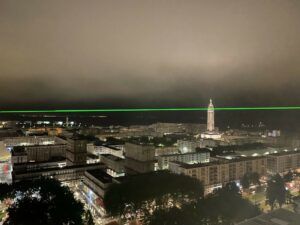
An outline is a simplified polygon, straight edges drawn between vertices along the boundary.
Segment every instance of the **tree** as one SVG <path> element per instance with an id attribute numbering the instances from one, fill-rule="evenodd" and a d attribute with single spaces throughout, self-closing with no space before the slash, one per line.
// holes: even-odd
<path id="1" fill-rule="evenodd" d="M 194 213 L 195 209 L 188 210 L 186 207 L 179 209 L 175 207 L 173 207 L 169 209 L 164 209 L 156 210 L 149 220 L 149 225 L 195 225 L 200 223 L 198 223 L 199 221 L 197 217 L 196 217 Z"/>
<path id="2" fill-rule="evenodd" d="M 261 184 L 260 179 L 260 177 L 258 173 L 256 172 L 252 172 L 251 175 L 251 182 L 255 185 L 260 185 Z"/>
<path id="3" fill-rule="evenodd" d="M 267 183 L 267 188 L 266 193 L 267 203 L 271 206 L 271 210 L 273 210 L 276 202 L 277 204 L 278 202 L 280 209 L 282 206 L 283 203 L 284 205 L 286 198 L 286 194 L 285 183 L 282 177 L 278 174 L 277 174 L 271 178 Z"/>
<path id="4" fill-rule="evenodd" d="M 250 183 L 249 178 L 247 174 L 245 174 L 241 179 L 241 184 L 243 188 L 244 189 L 248 189 L 250 187 Z"/>
<path id="5" fill-rule="evenodd" d="M 291 182 L 293 179 L 293 172 L 292 171 L 288 171 L 288 173 L 284 175 L 284 177 L 283 178 L 285 182 Z"/>
<path id="6" fill-rule="evenodd" d="M 183 205 L 180 209 L 176 208 L 158 210 L 153 213 L 149 220 L 149 225 L 171 225 L 175 224 L 182 225 L 231 225 L 238 222 L 243 220 L 249 218 L 256 216 L 260 214 L 259 208 L 247 200 L 243 199 L 241 195 L 237 186 L 233 183 L 229 183 L 224 187 L 209 195 L 204 198 L 199 199 L 196 203 L 192 203 Z"/>
<path id="7" fill-rule="evenodd" d="M 52 225 L 75 224 L 82 225 L 83 204 L 75 199 L 72 193 L 67 186 L 62 186 L 60 182 L 56 180 L 43 178 L 38 180 L 23 181 L 10 185 L 7 192 L 0 197 L 6 198 L 12 198 L 14 203 L 7 209 L 8 217 L 4 224 L 7 225 Z"/>
<path id="8" fill-rule="evenodd" d="M 1 201 L 7 197 L 8 196 L 8 192 L 9 194 L 12 190 L 12 189 L 11 185 L 10 185 L 6 183 L 0 183 L 0 201 Z"/>
<path id="9" fill-rule="evenodd" d="M 260 177 L 258 173 L 256 172 L 248 172 L 250 173 L 245 173 L 241 180 L 242 187 L 245 189 L 248 189 L 249 188 L 251 184 L 258 185 L 260 185 Z"/>
<path id="10" fill-rule="evenodd" d="M 84 224 L 87 225 L 95 225 L 94 221 L 93 220 L 92 214 L 91 214 L 90 210 L 86 210 L 85 213 L 85 219 Z"/>
<path id="11" fill-rule="evenodd" d="M 132 215 L 139 214 L 145 219 L 151 216 L 152 213 L 157 209 L 163 209 L 170 208 L 177 205 L 182 205 L 187 202 L 195 201 L 202 197 L 204 192 L 202 184 L 197 180 L 188 176 L 175 174 L 165 171 L 160 171 L 128 177 L 125 181 L 120 184 L 112 184 L 104 197 L 104 203 L 107 213 L 111 215 Z"/>
<path id="12" fill-rule="evenodd" d="M 290 191 L 288 189 L 286 192 L 286 203 L 288 204 L 292 203 L 292 198 L 293 200 L 292 196 L 293 197 Z"/>
<path id="13" fill-rule="evenodd" d="M 213 194 L 206 199 L 207 201 L 202 205 L 209 205 L 208 208 L 212 208 L 216 214 L 215 216 L 213 213 L 209 220 L 214 220 L 214 217 L 221 218 L 222 224 L 230 224 L 234 222 L 238 221 L 258 215 L 260 211 L 257 206 L 253 205 L 247 200 L 242 198 L 241 194 L 238 187 L 237 187 L 235 182 L 231 182 L 227 184 L 222 189 L 218 190 Z M 211 213 L 210 211 L 206 213 Z"/>

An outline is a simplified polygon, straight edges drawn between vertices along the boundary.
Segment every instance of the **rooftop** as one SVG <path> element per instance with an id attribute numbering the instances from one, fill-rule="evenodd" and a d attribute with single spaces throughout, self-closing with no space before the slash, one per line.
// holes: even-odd
<path id="1" fill-rule="evenodd" d="M 69 138 L 67 139 L 72 140 L 87 140 L 86 136 L 80 135 L 75 135 Z"/>
<path id="2" fill-rule="evenodd" d="M 103 145 L 105 147 L 116 151 L 120 151 L 122 150 L 118 148 L 113 146 L 107 145 Z"/>
<path id="3" fill-rule="evenodd" d="M 91 159 L 98 159 L 99 157 L 99 156 L 89 153 L 87 153 L 87 157 Z"/>
<path id="4" fill-rule="evenodd" d="M 187 169 L 203 167 L 216 165 L 227 164 L 228 164 L 232 162 L 246 161 L 259 159 L 264 158 L 266 157 L 262 156 L 260 157 L 242 157 L 234 159 L 221 159 L 213 161 L 206 163 L 201 163 L 189 164 L 181 162 L 176 161 L 172 161 L 177 164 L 178 164 L 183 168 Z"/>
<path id="5" fill-rule="evenodd" d="M 272 156 L 281 156 L 288 155 L 299 154 L 300 152 L 299 150 L 290 150 L 286 151 L 283 151 L 276 153 L 269 154 Z"/>
<path id="6" fill-rule="evenodd" d="M 109 175 L 101 169 L 96 169 L 92 170 L 87 170 L 86 172 L 88 173 L 103 183 L 112 183 L 112 181 L 113 177 Z"/>
<path id="7" fill-rule="evenodd" d="M 104 157 L 114 161 L 118 161 L 125 160 L 121 158 L 114 155 L 108 154 L 102 154 L 101 153 L 100 158 Z"/>
<path id="8" fill-rule="evenodd" d="M 129 141 L 128 141 L 124 144 L 131 144 L 141 146 L 154 146 L 154 144 L 152 143 L 147 142 L 143 142 L 136 140 L 131 140 Z"/>
<path id="9" fill-rule="evenodd" d="M 42 167 L 37 169 L 33 171 L 29 170 L 15 171 L 14 173 L 17 175 L 31 173 L 31 174 L 36 173 L 46 172 L 57 171 L 64 171 L 80 169 L 87 170 L 89 169 L 89 167 L 95 168 L 95 166 L 104 167 L 104 164 L 100 163 L 96 163 L 94 164 L 76 165 L 70 166 L 66 166 L 61 168 L 61 167 L 50 168 L 46 168 Z M 29 165 L 31 164 L 25 163 L 23 164 L 25 165 Z M 38 164 L 42 164 L 46 162 L 41 162 L 43 163 L 35 163 Z M 20 165 L 19 163 L 18 165 Z"/>
<path id="10" fill-rule="evenodd" d="M 206 153 L 210 152 L 209 150 L 207 151 L 202 151 L 194 152 L 180 153 L 168 154 L 160 155 L 160 157 L 169 157 L 181 155 L 183 156 L 188 155 L 192 155 Z"/>
<path id="11" fill-rule="evenodd" d="M 279 209 L 269 213 L 260 215 L 251 219 L 249 219 L 243 222 L 236 224 L 239 225 L 299 225 L 300 217 L 300 215 L 292 212 L 285 209 Z"/>

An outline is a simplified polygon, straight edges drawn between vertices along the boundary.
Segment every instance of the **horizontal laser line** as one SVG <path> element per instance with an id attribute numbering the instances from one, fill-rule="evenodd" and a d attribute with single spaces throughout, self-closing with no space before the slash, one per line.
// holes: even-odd
<path id="1" fill-rule="evenodd" d="M 149 112 L 172 111 L 205 111 L 209 109 L 206 107 L 189 107 L 187 108 L 123 108 L 101 109 L 64 109 L 42 110 L 0 110 L 0 114 L 20 114 L 41 113 L 94 113 L 117 112 Z M 243 111 L 266 110 L 300 110 L 300 106 L 274 106 L 272 107 L 220 107 L 214 108 L 214 110 L 219 111 Z"/>

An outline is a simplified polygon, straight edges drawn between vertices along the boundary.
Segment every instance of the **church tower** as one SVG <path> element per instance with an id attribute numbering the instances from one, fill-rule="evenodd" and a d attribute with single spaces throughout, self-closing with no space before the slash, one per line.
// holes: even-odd
<path id="1" fill-rule="evenodd" d="M 215 130 L 214 121 L 214 106 L 212 102 L 212 99 L 210 99 L 210 102 L 208 106 L 207 117 L 207 131 L 209 132 L 213 132 Z"/>

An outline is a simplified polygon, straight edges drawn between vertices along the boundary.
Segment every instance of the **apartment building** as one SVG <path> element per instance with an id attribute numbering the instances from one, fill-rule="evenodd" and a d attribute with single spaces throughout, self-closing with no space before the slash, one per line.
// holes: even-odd
<path id="1" fill-rule="evenodd" d="M 172 154 L 162 155 L 157 157 L 158 163 L 158 167 L 163 170 L 169 168 L 169 162 L 176 161 L 185 163 L 190 164 L 201 163 L 205 163 L 209 162 L 210 158 L 210 153 L 207 149 L 207 151 L 195 152 L 191 152 L 183 154 Z"/>
<path id="2" fill-rule="evenodd" d="M 300 168 L 300 151 L 296 150 L 292 151 L 285 151 L 268 155 L 267 156 L 267 172 L 271 174 L 282 173 L 287 172 L 290 170 L 295 170 L 299 168 Z"/>
<path id="3" fill-rule="evenodd" d="M 237 181 L 241 179 L 243 175 L 249 172 L 256 172 L 261 175 L 266 175 L 266 157 L 242 157 L 236 159 L 228 160 L 224 159 L 213 161 L 208 163 L 190 164 L 179 162 L 177 161 L 169 163 L 169 170 L 175 173 L 180 174 L 184 174 L 188 176 L 194 177 L 202 182 L 205 188 L 205 192 L 209 193 L 216 188 L 221 187 L 225 184 L 232 181 Z"/>

